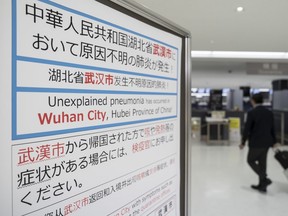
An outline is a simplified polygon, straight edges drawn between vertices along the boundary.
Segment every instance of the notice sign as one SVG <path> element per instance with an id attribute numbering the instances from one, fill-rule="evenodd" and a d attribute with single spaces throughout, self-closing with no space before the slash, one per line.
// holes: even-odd
<path id="1" fill-rule="evenodd" d="M 118 25 L 115 21 L 119 19 L 115 14 L 114 18 L 104 13 L 107 9 L 93 1 L 91 6 L 79 10 L 77 1 L 68 2 L 71 6 L 67 5 L 67 1 L 60 2 L 43 0 L 41 1 L 15 1 L 17 17 L 15 21 L 15 41 L 14 72 L 15 82 L 13 88 L 14 103 L 13 108 L 14 121 L 13 134 L 14 139 L 28 138 L 48 135 L 59 134 L 125 125 L 137 124 L 143 122 L 168 119 L 177 117 L 177 91 L 178 79 L 177 75 L 179 60 L 179 38 L 171 38 L 171 42 L 166 43 L 167 34 L 157 31 L 157 39 L 154 33 L 149 36 L 150 27 L 145 24 L 140 25 L 139 21 L 133 23 L 125 22 Z M 102 12 L 95 16 L 95 10 Z M 124 15 L 123 20 L 128 19 Z"/>
<path id="2" fill-rule="evenodd" d="M 12 0 L 12 67 L 11 106 L 12 126 L 11 137 L 12 215 L 17 216 L 23 215 L 36 216 L 97 215 L 126 216 L 149 215 L 154 216 L 167 215 L 171 216 L 180 215 L 180 78 L 183 38 L 148 24 L 120 11 L 112 4 L 107 5 L 93 0 L 82 1 L 78 0 L 24 0 L 20 1 Z"/>
<path id="3" fill-rule="evenodd" d="M 240 118 L 235 117 L 231 117 L 230 119 L 229 117 L 229 139 L 230 143 L 235 143 L 237 144 L 241 142 L 241 132 L 240 134 L 241 125 Z"/>

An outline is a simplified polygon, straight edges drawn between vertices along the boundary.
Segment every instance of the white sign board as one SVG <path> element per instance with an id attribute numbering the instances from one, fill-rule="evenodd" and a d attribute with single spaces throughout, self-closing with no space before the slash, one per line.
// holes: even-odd
<path id="1" fill-rule="evenodd" d="M 182 43 L 182 38 L 138 20 L 113 8 L 93 0 L 50 0 L 11 0 L 1 4 L 1 28 L 12 29 L 3 35 L 1 42 L 1 57 L 5 55 L 1 69 L 8 76 L 1 80 L 1 97 L 5 104 L 1 113 L 2 145 L 1 156 L 5 161 L 1 166 L 1 171 L 7 174 L 1 178 L 1 212 L 5 215 L 19 216 L 24 215 L 34 216 L 95 215 L 127 216 L 138 215 L 180 215 L 180 83 Z M 3 194 L 7 194 L 4 201 Z"/>

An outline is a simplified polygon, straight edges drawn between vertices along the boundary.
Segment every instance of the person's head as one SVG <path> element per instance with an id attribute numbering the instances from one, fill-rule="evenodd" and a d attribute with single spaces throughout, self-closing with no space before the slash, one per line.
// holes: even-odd
<path id="1" fill-rule="evenodd" d="M 254 106 L 260 104 L 264 103 L 263 102 L 263 95 L 260 93 L 255 93 L 257 94 L 253 94 L 251 98 L 252 105 Z"/>

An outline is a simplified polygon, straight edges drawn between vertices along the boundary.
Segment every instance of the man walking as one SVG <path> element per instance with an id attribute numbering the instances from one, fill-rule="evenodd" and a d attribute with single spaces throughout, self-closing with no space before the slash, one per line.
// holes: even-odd
<path id="1" fill-rule="evenodd" d="M 251 185 L 252 188 L 260 191 L 261 192 L 266 192 L 267 186 L 273 182 L 267 177 L 266 168 L 267 170 L 267 156 L 269 148 L 273 146 L 276 142 L 276 138 L 274 128 L 274 124 L 273 113 L 262 105 L 263 101 L 263 96 L 259 93 L 252 95 L 251 101 L 253 109 L 248 112 L 246 121 L 243 132 L 242 141 L 239 147 L 242 149 L 244 148 L 246 140 L 248 139 L 248 144 L 249 148 L 248 152 L 247 161 L 250 166 L 254 172 L 258 175 L 259 179 L 259 185 Z"/>

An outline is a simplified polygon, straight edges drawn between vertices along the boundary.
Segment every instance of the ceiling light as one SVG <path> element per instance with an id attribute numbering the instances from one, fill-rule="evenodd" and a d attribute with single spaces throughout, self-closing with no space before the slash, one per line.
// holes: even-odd
<path id="1" fill-rule="evenodd" d="M 246 52 L 226 51 L 191 51 L 191 54 L 192 58 L 222 58 L 249 59 L 288 59 L 288 53 L 286 52 Z"/>
<path id="2" fill-rule="evenodd" d="M 238 12 L 243 12 L 244 8 L 240 6 L 241 7 L 237 7 L 236 10 Z"/>

